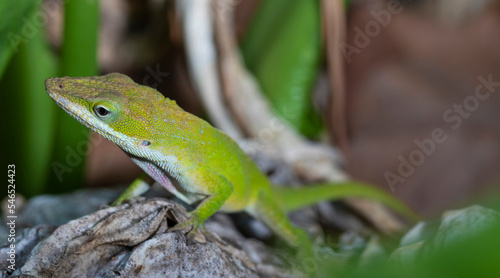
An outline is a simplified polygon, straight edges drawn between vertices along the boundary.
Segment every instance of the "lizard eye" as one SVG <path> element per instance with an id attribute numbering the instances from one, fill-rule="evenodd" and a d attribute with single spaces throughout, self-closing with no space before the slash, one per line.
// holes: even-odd
<path id="1" fill-rule="evenodd" d="M 108 101 L 100 101 L 96 103 L 95 103 L 93 107 L 93 111 L 96 117 L 100 119 L 100 120 L 104 122 L 109 123 L 113 122 L 117 117 L 119 112 L 115 105 L 112 103 Z"/>
<path id="2" fill-rule="evenodd" d="M 104 118 L 108 116 L 110 113 L 110 111 L 106 108 L 103 106 L 100 105 L 96 106 L 94 110 L 95 110 L 95 112 L 100 118 Z"/>

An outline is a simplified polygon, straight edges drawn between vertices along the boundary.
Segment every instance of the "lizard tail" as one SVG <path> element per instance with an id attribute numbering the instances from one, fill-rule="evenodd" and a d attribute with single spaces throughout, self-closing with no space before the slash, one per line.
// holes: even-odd
<path id="1" fill-rule="evenodd" d="M 278 205 L 285 211 L 290 211 L 294 210 L 323 201 L 331 200 L 336 200 L 348 198 L 365 198 L 371 200 L 380 202 L 400 214 L 413 220 L 417 221 L 421 219 L 415 212 L 395 197 L 384 191 L 375 187 L 357 182 L 346 182 L 344 183 L 331 183 L 312 185 L 308 185 L 300 187 L 295 187 L 273 186 L 272 188 L 274 199 Z"/>

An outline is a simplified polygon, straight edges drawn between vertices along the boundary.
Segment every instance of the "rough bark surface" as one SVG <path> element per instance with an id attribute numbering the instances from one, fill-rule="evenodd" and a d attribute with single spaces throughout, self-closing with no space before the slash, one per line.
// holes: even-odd
<path id="1" fill-rule="evenodd" d="M 168 228 L 187 218 L 185 208 L 178 204 L 169 200 L 153 198 L 116 207 L 106 207 L 57 227 L 45 224 L 41 224 L 19 231 L 16 238 L 16 271 L 9 273 L 6 269 L 8 264 L 7 259 L 8 241 L 0 245 L 0 266 L 3 270 L 1 277 L 258 277 L 263 275 L 282 276 L 286 273 L 270 263 L 280 263 L 278 259 L 268 259 L 274 256 L 256 240 L 246 239 L 237 232 L 225 215 L 217 215 L 206 224 L 209 230 L 228 231 L 222 234 L 223 239 L 207 231 L 199 232 L 192 238 L 185 235 L 184 231 L 169 232 Z M 48 200 L 58 200 L 50 196 L 43 196 L 44 200 L 36 199 L 27 205 L 24 212 L 32 213 L 41 204 L 47 204 Z M 23 215 L 19 217 L 32 224 L 39 220 Z M 61 220 L 49 219 L 42 217 L 45 222 L 53 223 Z M 237 248 L 225 242 L 238 242 Z M 55 214 L 62 218 L 63 211 Z M 41 207 L 39 214 L 44 215 Z M 80 209 L 81 214 L 86 211 Z"/>

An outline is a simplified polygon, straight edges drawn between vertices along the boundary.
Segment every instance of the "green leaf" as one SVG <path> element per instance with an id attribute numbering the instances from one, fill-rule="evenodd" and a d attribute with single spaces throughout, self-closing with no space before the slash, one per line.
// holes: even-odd
<path id="1" fill-rule="evenodd" d="M 247 66 L 259 82 L 264 93 L 269 99 L 277 114 L 286 120 L 299 131 L 308 136 L 316 136 L 321 130 L 321 118 L 313 106 L 311 92 L 319 70 L 321 54 L 321 40 L 320 9 L 318 0 L 274 0 L 272 1 L 263 1 L 257 12 L 242 46 L 242 53 Z"/>
<path id="2" fill-rule="evenodd" d="M 56 106 L 45 93 L 44 86 L 45 79 L 52 76 L 56 73 L 56 65 L 43 35 L 44 30 L 34 25 L 29 19 L 20 29 L 30 28 L 30 35 L 25 37 L 25 41 L 21 44 L 9 63 L 1 80 L 0 85 L 2 92 L 0 101 L 2 117 L 5 126 L 1 129 L 6 133 L 1 139 L 2 151 L 2 165 L 11 164 L 16 164 L 16 191 L 30 197 L 46 191 L 46 183 L 50 169 L 56 115 L 55 110 Z M 35 9 L 29 14 L 22 18 L 34 19 Z M 8 24 L 3 22 L 1 26 L 5 28 Z M 14 29 L 14 23 L 8 27 Z"/>
<path id="3" fill-rule="evenodd" d="M 3 74 L 14 52 L 20 52 L 20 47 L 32 38 L 34 33 L 38 28 L 39 23 L 34 16 L 34 12 L 39 5 L 40 0 L 30 1 L 2 0 L 0 3 L 0 79 Z"/>
<path id="4" fill-rule="evenodd" d="M 417 253 L 418 258 L 401 261 L 389 261 L 385 263 L 372 263 L 341 270 L 328 266 L 331 270 L 329 272 L 330 276 L 335 277 L 359 278 L 370 277 L 409 277 L 444 278 L 467 277 L 495 278 L 500 276 L 500 267 L 498 263 L 500 256 L 500 227 L 499 223 L 494 223 L 490 224 L 477 233 L 470 233 L 471 227 L 464 224 L 456 228 L 456 234 L 463 233 L 462 240 L 445 245 L 434 245 L 433 248 L 425 248 Z"/>
<path id="5" fill-rule="evenodd" d="M 98 74 L 97 55 L 97 44 L 99 20 L 99 8 L 98 1 L 94 0 L 87 1 L 66 1 L 64 7 L 65 13 L 64 20 L 65 24 L 63 33 L 64 39 L 62 47 L 61 64 L 61 76 L 91 76 Z M 72 191 L 82 186 L 85 161 L 87 155 L 88 145 L 88 129 L 61 109 L 57 109 L 58 119 L 54 153 L 53 156 L 53 166 L 55 170 L 51 172 L 50 182 L 51 186 L 51 192 L 65 192 Z"/>

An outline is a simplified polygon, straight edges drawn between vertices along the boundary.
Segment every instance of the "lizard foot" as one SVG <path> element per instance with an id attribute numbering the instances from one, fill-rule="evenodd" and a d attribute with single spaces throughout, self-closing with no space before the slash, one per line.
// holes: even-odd
<path id="1" fill-rule="evenodd" d="M 203 233 L 205 230 L 204 223 L 200 219 L 198 215 L 194 213 L 190 213 L 189 215 L 189 219 L 183 222 L 177 224 L 168 230 L 168 232 L 178 231 L 182 231 L 183 233 L 187 233 L 188 238 L 192 238 L 195 239 L 199 237 L 198 232 L 200 229 Z"/>

